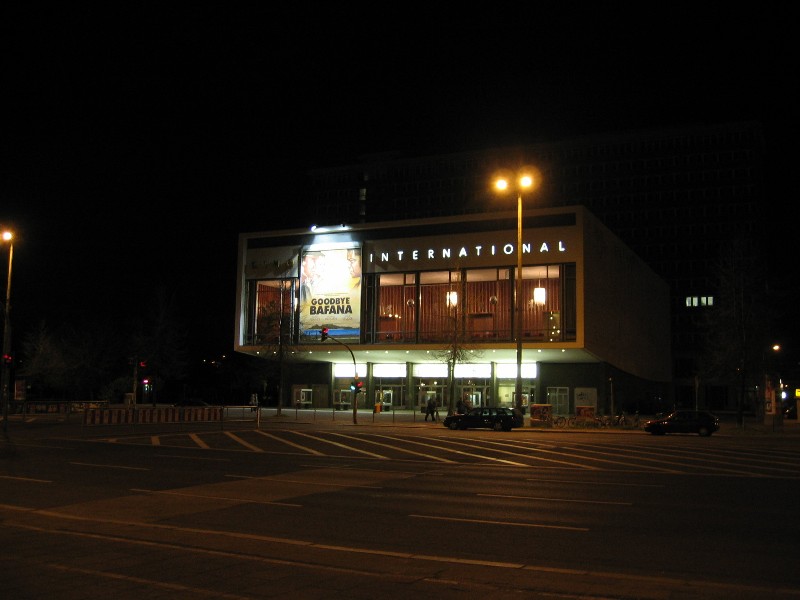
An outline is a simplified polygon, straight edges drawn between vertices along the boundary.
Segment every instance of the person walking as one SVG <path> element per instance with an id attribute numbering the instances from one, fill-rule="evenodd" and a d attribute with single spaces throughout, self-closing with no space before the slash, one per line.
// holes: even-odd
<path id="1" fill-rule="evenodd" d="M 436 421 L 436 401 L 434 397 L 429 397 L 427 402 L 426 409 L 425 420 L 427 423 L 429 415 L 432 421 Z"/>

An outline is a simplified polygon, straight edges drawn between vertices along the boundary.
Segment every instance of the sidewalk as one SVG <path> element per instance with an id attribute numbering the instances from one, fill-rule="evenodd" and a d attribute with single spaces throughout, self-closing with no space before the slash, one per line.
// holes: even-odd
<path id="1" fill-rule="evenodd" d="M 199 422 L 104 425 L 84 425 L 81 413 L 68 415 L 58 414 L 32 415 L 24 418 L 12 415 L 0 436 L 0 446 L 23 439 L 70 437 L 86 438 L 165 432 L 171 433 L 239 429 L 296 425 L 309 428 L 369 427 L 442 428 L 443 413 L 437 422 L 425 421 L 425 413 L 408 410 L 400 410 L 376 413 L 369 409 L 359 409 L 354 420 L 353 410 L 308 409 L 283 408 L 278 416 L 276 408 L 261 408 L 259 421 L 251 410 L 241 411 L 237 408 L 226 411 L 222 422 Z M 725 415 L 721 420 L 720 431 L 714 435 L 756 436 L 767 435 L 783 436 L 790 435 L 800 435 L 800 425 L 797 420 L 785 420 L 776 424 L 760 422 L 751 416 L 746 417 L 742 428 L 737 425 L 735 416 Z M 645 434 L 642 428 L 648 417 L 640 417 L 640 427 L 556 427 L 531 425 L 530 418 L 526 415 L 524 427 L 513 430 L 517 432 L 546 434 L 557 433 Z"/>
<path id="2" fill-rule="evenodd" d="M 277 416 L 277 408 L 261 409 L 262 424 L 280 422 L 293 422 L 324 426 L 363 425 L 413 427 L 441 427 L 445 412 L 440 413 L 440 418 L 437 422 L 425 421 L 425 413 L 409 410 L 399 410 L 388 412 L 374 413 L 369 409 L 359 409 L 357 415 L 357 424 L 353 422 L 353 410 L 335 411 L 328 409 L 282 409 L 281 416 Z M 778 424 L 766 423 L 753 416 L 745 416 L 741 427 L 737 424 L 735 415 L 725 415 L 720 417 L 720 430 L 717 434 L 727 435 L 738 434 L 800 434 L 800 425 L 797 420 L 784 420 Z M 524 426 L 514 431 L 590 433 L 643 433 L 644 422 L 655 417 L 651 415 L 641 415 L 639 421 L 639 427 L 553 427 L 545 425 L 531 425 L 530 416 L 525 414 Z"/>

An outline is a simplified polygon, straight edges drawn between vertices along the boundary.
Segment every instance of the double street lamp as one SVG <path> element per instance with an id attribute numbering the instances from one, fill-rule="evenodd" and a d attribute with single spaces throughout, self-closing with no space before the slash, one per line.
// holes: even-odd
<path id="1" fill-rule="evenodd" d="M 517 237 L 516 252 L 517 256 L 516 279 L 513 296 L 516 315 L 515 329 L 516 345 L 516 360 L 517 364 L 515 394 L 515 405 L 517 409 L 522 409 L 522 323 L 523 319 L 522 304 L 522 256 L 523 252 L 522 235 L 522 210 L 523 192 L 532 189 L 537 182 L 534 170 L 522 170 L 514 176 L 499 175 L 495 178 L 493 184 L 496 191 L 503 194 L 515 191 L 517 195 Z"/>
<path id="2" fill-rule="evenodd" d="M 10 349 L 11 340 L 10 331 L 10 308 L 11 284 L 13 257 L 13 233 L 9 231 L 3 231 L 1 236 L 3 242 L 8 242 L 9 246 L 7 278 L 6 293 L 4 308 L 3 346 L 2 347 L 3 355 L 1 379 L 0 381 L 3 407 L 3 431 L 7 433 L 8 413 L 10 400 L 11 396 L 10 391 L 10 373 L 9 369 L 11 360 Z"/>

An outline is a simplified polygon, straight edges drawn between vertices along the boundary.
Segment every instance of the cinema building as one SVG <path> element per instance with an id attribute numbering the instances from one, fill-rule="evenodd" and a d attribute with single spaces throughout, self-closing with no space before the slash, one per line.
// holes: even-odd
<path id="1" fill-rule="evenodd" d="M 577 406 L 591 406 L 602 415 L 620 410 L 650 412 L 670 404 L 670 313 L 668 285 L 583 206 L 526 210 L 522 217 L 521 284 L 518 288 L 517 215 L 516 211 L 242 234 L 239 239 L 234 350 L 282 362 L 281 405 L 333 410 L 350 407 L 353 401 L 368 410 L 416 410 L 434 395 L 444 407 L 450 403 L 448 362 L 454 365 L 454 398 L 467 398 L 473 406 L 515 406 L 518 336 L 521 341 L 522 406 L 528 411 L 535 404 L 550 404 L 554 414 L 574 414 Z M 350 387 L 356 374 L 364 384 L 363 392 L 355 394 Z M 323 328 L 331 339 L 322 341 Z M 448 360 L 455 351 L 459 360 Z"/>

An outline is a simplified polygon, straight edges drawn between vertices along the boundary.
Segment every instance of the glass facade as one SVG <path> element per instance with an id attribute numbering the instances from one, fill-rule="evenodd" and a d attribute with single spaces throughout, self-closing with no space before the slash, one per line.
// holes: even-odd
<path id="1" fill-rule="evenodd" d="M 361 344 L 402 344 L 462 342 L 508 342 L 516 339 L 514 296 L 515 277 L 512 267 L 370 274 L 364 276 L 362 304 L 367 308 L 361 314 L 360 336 L 354 342 Z M 575 315 L 575 285 L 569 285 L 570 274 L 574 282 L 575 264 L 560 265 L 525 266 L 522 271 L 521 310 L 521 336 L 525 342 L 557 342 L 574 340 L 574 327 L 564 329 L 562 314 Z M 276 343 L 282 331 L 283 342 L 296 343 L 316 335 L 318 330 L 303 328 L 301 318 L 301 277 L 286 277 L 277 279 L 261 279 L 248 281 L 246 323 L 247 345 Z M 324 319 L 319 327 L 329 325 Z M 347 337 L 347 332 L 336 337 Z"/>
<path id="2" fill-rule="evenodd" d="M 367 325 L 365 343 L 445 342 L 454 339 L 476 342 L 485 341 L 509 341 L 515 338 L 514 321 L 517 315 L 513 305 L 514 270 L 507 268 L 492 268 L 374 275 L 374 284 L 367 287 L 373 291 L 374 298 L 368 298 L 368 306 L 374 307 L 372 321 Z M 575 300 L 574 295 L 564 298 L 562 275 L 570 270 L 558 265 L 523 267 L 522 298 L 522 338 L 528 341 L 564 341 L 567 337 L 561 327 L 562 303 L 567 302 L 574 310 Z"/>

